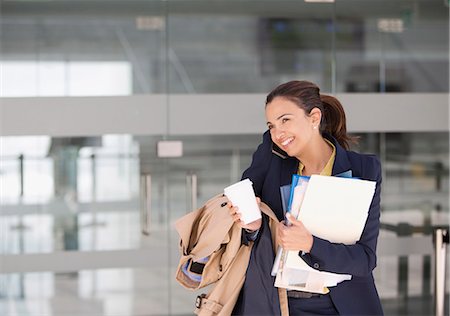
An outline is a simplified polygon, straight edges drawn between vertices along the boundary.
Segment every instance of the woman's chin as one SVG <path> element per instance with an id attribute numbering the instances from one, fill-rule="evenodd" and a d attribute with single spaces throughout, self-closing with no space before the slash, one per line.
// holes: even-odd
<path id="1" fill-rule="evenodd" d="M 293 157 L 297 157 L 298 155 L 298 151 L 293 150 L 293 148 L 288 148 L 284 151 L 286 152 L 288 156 Z"/>
<path id="2" fill-rule="evenodd" d="M 294 156 L 294 152 L 293 152 L 292 148 L 289 147 L 287 148 L 282 149 L 289 155 L 287 156 L 292 156 L 290 157 Z"/>

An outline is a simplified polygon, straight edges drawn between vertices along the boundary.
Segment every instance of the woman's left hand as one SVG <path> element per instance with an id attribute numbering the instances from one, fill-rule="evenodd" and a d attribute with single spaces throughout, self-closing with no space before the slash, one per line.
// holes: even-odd
<path id="1" fill-rule="evenodd" d="M 308 231 L 301 221 L 294 218 L 291 214 L 287 213 L 288 219 L 291 222 L 291 226 L 285 226 L 284 222 L 280 222 L 278 228 L 278 241 L 281 247 L 286 250 L 290 250 L 303 251 L 308 253 L 311 249 L 313 244 L 313 238 L 312 234 Z"/>

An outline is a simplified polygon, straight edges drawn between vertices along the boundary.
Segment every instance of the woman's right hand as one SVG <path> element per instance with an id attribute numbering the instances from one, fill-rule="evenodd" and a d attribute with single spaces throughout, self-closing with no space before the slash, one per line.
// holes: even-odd
<path id="1" fill-rule="evenodd" d="M 234 222 L 240 224 L 241 228 L 245 229 L 250 232 L 253 232 L 260 229 L 262 223 L 262 219 L 261 218 L 252 222 L 245 224 L 244 223 L 241 219 L 241 214 L 238 207 L 237 206 L 233 206 L 233 204 L 229 200 L 228 204 L 230 216 L 232 216 Z M 261 202 L 260 198 L 256 198 L 258 206 L 259 207 Z"/>

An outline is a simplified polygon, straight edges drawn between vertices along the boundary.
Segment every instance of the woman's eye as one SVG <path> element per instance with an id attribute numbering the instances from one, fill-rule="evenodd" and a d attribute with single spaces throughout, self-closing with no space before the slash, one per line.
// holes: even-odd
<path id="1" fill-rule="evenodd" d="M 287 118 L 283 118 L 282 121 L 282 123 L 284 123 L 290 120 Z"/>

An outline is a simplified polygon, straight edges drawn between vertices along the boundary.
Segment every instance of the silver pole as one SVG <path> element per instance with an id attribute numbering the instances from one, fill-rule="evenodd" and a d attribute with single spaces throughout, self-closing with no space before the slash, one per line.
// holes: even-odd
<path id="1" fill-rule="evenodd" d="M 192 174 L 191 177 L 192 189 L 191 194 L 192 194 L 191 198 L 192 202 L 192 210 L 196 210 L 197 208 L 197 176 L 196 174 Z"/>
<path id="2" fill-rule="evenodd" d="M 187 173 L 186 177 L 187 197 L 189 206 L 187 210 L 187 212 L 189 212 L 197 209 L 197 198 L 198 194 L 197 183 L 197 175 L 194 173 Z"/>
<path id="3" fill-rule="evenodd" d="M 151 174 L 145 174 L 141 176 L 141 200 L 140 213 L 141 233 L 146 236 L 150 235 L 151 210 Z"/>
<path id="4" fill-rule="evenodd" d="M 446 246 L 448 243 L 449 237 L 449 233 L 448 229 L 443 228 L 435 229 L 435 268 L 435 316 L 444 316 L 445 292 L 445 285 L 446 251 Z"/>

